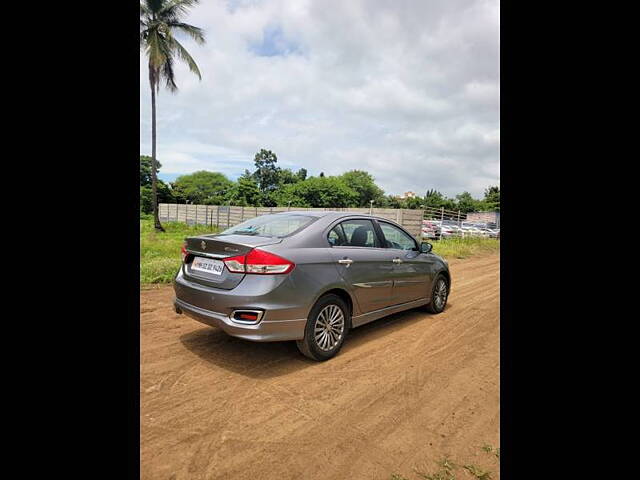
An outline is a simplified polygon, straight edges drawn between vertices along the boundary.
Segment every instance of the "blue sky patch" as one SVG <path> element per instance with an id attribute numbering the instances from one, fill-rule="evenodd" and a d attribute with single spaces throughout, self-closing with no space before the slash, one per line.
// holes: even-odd
<path id="1" fill-rule="evenodd" d="M 174 182 L 178 176 L 182 175 L 178 173 L 162 173 L 158 172 L 158 179 L 160 179 L 166 182 L 167 183 Z"/>
<path id="2" fill-rule="evenodd" d="M 249 50 L 258 56 L 270 57 L 277 56 L 286 56 L 292 54 L 301 53 L 301 49 L 300 45 L 290 39 L 286 38 L 280 26 L 275 26 L 271 25 L 264 28 L 262 42 L 258 43 L 250 44 Z"/>

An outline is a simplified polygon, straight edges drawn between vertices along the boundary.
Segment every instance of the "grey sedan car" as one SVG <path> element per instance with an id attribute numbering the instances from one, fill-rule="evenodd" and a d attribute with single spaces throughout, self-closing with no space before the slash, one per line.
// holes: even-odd
<path id="1" fill-rule="evenodd" d="M 350 330 L 385 316 L 411 308 L 422 307 L 435 314 L 444 310 L 451 287 L 451 279 L 447 262 L 432 252 L 430 243 L 419 243 L 399 225 L 386 219 L 350 213 L 321 211 L 292 211 L 257 217 L 230 228 L 221 233 L 187 238 L 182 251 L 183 263 L 174 280 L 176 312 L 185 314 L 203 323 L 221 328 L 230 335 L 253 341 L 278 341 L 295 340 L 301 353 L 315 360 L 326 360 L 337 354 Z"/>

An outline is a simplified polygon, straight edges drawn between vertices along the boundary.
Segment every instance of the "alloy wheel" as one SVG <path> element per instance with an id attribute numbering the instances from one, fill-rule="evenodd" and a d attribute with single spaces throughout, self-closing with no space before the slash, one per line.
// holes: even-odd
<path id="1" fill-rule="evenodd" d="M 447 285 L 444 279 L 440 278 L 437 283 L 434 293 L 434 303 L 437 309 L 440 310 L 444 307 L 446 301 L 447 293 Z"/>
<path id="2" fill-rule="evenodd" d="M 322 351 L 329 351 L 335 348 L 340 341 L 344 333 L 345 324 L 345 320 L 343 312 L 337 305 L 331 304 L 323 308 L 316 318 L 314 329 L 314 335 L 316 344 Z"/>

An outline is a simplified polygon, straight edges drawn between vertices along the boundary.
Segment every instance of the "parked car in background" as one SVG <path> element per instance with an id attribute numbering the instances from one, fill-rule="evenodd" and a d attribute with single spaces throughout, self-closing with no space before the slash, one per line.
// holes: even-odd
<path id="1" fill-rule="evenodd" d="M 400 225 L 382 218 L 343 212 L 312 211 L 293 211 L 256 217 L 217 234 L 188 237 L 182 249 L 183 262 L 174 280 L 175 310 L 203 323 L 218 327 L 230 335 L 253 341 L 275 341 L 294 340 L 303 355 L 316 360 L 327 360 L 338 353 L 350 329 L 400 311 L 423 306 L 435 314 L 444 310 L 451 287 L 451 279 L 447 262 L 432 252 L 431 243 L 419 243 Z"/>
<path id="2" fill-rule="evenodd" d="M 454 220 L 444 219 L 446 220 L 423 220 L 422 231 L 423 238 L 427 238 L 434 239 L 438 238 L 465 237 L 499 238 L 500 228 L 490 228 L 489 224 L 480 222 L 458 222 Z"/>
<path id="3" fill-rule="evenodd" d="M 441 230 L 439 225 L 436 221 L 424 220 L 423 219 L 421 233 L 422 231 L 422 237 L 435 240 L 439 240 L 441 235 Z"/>
<path id="4" fill-rule="evenodd" d="M 488 233 L 483 230 L 483 229 L 473 226 L 469 226 L 465 227 L 462 227 L 463 231 L 464 231 L 466 236 L 488 237 Z"/>
<path id="5" fill-rule="evenodd" d="M 422 238 L 424 239 L 435 240 L 439 240 L 440 238 L 440 232 L 436 232 L 435 230 L 424 229 L 423 227 L 421 234 Z"/>
<path id="6" fill-rule="evenodd" d="M 462 222 L 459 227 L 462 229 L 466 236 L 483 236 L 483 232 L 480 225 L 475 223 L 467 222 Z"/>
<path id="7" fill-rule="evenodd" d="M 488 238 L 498 238 L 499 236 L 499 232 L 489 228 L 481 228 L 483 235 L 484 236 Z"/>
<path id="8" fill-rule="evenodd" d="M 443 224 L 441 228 L 441 238 L 462 237 L 463 235 L 463 231 L 458 226 L 454 225 L 449 225 Z"/>

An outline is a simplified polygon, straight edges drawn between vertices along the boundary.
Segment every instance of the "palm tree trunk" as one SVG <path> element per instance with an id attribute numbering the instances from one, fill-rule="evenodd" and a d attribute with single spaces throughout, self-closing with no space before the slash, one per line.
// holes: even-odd
<path id="1" fill-rule="evenodd" d="M 152 166 L 151 170 L 152 176 L 152 200 L 153 208 L 154 226 L 157 231 L 165 231 L 160 222 L 158 209 L 157 186 L 156 141 L 156 109 L 155 86 L 153 81 L 150 82 L 151 86 L 152 108 Z"/>

